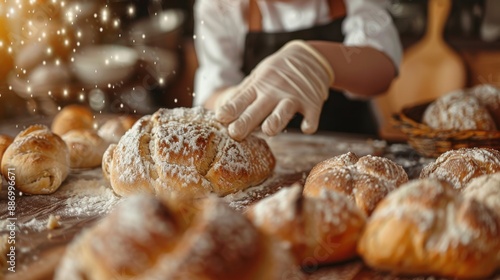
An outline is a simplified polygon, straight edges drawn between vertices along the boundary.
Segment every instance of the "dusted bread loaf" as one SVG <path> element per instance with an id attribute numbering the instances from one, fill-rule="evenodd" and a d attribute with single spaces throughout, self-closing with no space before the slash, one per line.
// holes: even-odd
<path id="1" fill-rule="evenodd" d="M 500 152 L 494 149 L 488 148 L 460 148 L 462 149 L 450 150 L 440 155 L 435 161 L 430 163 L 423 168 L 420 174 L 420 178 L 424 178 L 433 177 L 449 181 L 456 189 L 461 189 L 468 184 L 471 179 L 486 174 L 490 174 L 500 172 Z"/>
<path id="2" fill-rule="evenodd" d="M 254 224 L 264 232 L 284 242 L 286 246 L 291 248 L 297 263 L 306 270 L 311 266 L 315 268 L 320 265 L 351 259 L 357 255 L 356 247 L 366 220 L 365 214 L 355 205 L 353 201 L 343 194 L 331 190 L 321 189 L 319 197 L 303 197 L 301 185 L 294 185 L 290 187 L 285 187 L 276 193 L 257 202 L 248 209 L 246 214 Z"/>
<path id="3" fill-rule="evenodd" d="M 305 279 L 298 266 L 294 265 L 291 255 L 267 236 L 259 231 L 240 213 L 232 209 L 220 198 L 213 196 L 199 201 L 194 205 L 192 201 L 186 202 L 177 200 L 175 204 L 162 202 L 150 195 L 142 194 L 131 196 L 125 199 L 107 216 L 98 223 L 75 238 L 66 251 L 56 271 L 55 279 L 84 279 L 88 280 L 129 279 L 155 279 L 230 280 L 239 279 L 243 280 L 264 279 Z"/>
<path id="4" fill-rule="evenodd" d="M 69 172 L 69 154 L 67 146 L 59 136 L 50 131 L 48 127 L 41 125 L 32 125 L 21 132 L 15 137 L 13 142 L 5 151 L 1 165 L 2 175 L 7 176 L 9 169 L 16 174 L 16 188 L 27 194 L 50 194 L 57 190 L 66 178 Z"/>
<path id="5" fill-rule="evenodd" d="M 478 177 L 471 179 L 469 183 L 464 187 L 463 192 L 464 196 L 475 199 L 488 207 L 494 211 L 500 219 L 500 173 L 497 173 L 482 175 Z"/>
<path id="6" fill-rule="evenodd" d="M 408 182 L 387 196 L 376 208 L 369 220 L 358 246 L 358 251 L 366 263 L 375 268 L 390 271 L 397 274 L 429 275 L 475 279 L 491 275 L 499 266 L 500 238 L 500 220 L 491 209 L 474 199 L 466 198 L 452 186 L 449 182 L 432 178 L 427 178 Z"/>
<path id="7" fill-rule="evenodd" d="M 496 124 L 485 106 L 482 105 L 476 97 L 461 90 L 453 92 L 449 93 L 438 98 L 427 107 L 422 118 L 423 123 L 434 129 L 441 130 L 481 130 L 492 131 L 497 130 Z"/>
<path id="8" fill-rule="evenodd" d="M 373 211 L 380 200 L 400 185 L 408 181 L 408 175 L 402 167 L 389 159 L 382 157 L 368 155 L 361 158 L 349 151 L 348 153 L 333 157 L 317 164 L 311 171 L 306 179 L 304 187 L 304 195 L 313 197 L 318 196 L 323 188 L 329 189 L 343 193 L 347 195 L 353 199 L 358 207 L 368 215 Z"/>
<path id="9" fill-rule="evenodd" d="M 215 120 L 213 112 L 198 107 L 194 108 L 161 109 L 153 114 L 142 117 L 120 140 L 118 144 L 111 144 L 105 153 L 103 159 L 103 168 L 104 176 L 108 179 L 115 192 L 122 196 L 139 192 L 145 192 L 163 195 L 170 195 L 174 192 L 181 196 L 202 197 L 209 193 L 223 195 L 234 192 L 259 184 L 272 174 L 275 164 L 275 159 L 267 143 L 262 139 L 251 135 L 240 143 L 230 138 L 225 127 Z"/>

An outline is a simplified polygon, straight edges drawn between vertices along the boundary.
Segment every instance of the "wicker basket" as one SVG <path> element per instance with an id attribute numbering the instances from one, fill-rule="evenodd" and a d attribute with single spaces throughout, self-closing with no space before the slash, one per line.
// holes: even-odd
<path id="1" fill-rule="evenodd" d="M 436 158 L 443 153 L 450 150 L 462 148 L 477 147 L 488 147 L 500 150 L 500 131 L 468 130 L 461 131 L 453 130 L 435 130 L 426 125 L 421 122 L 424 113 L 427 107 L 431 102 L 420 104 L 402 109 L 401 112 L 394 115 L 392 121 L 394 126 L 400 129 L 408 138 L 408 144 L 414 148 L 417 152 L 423 156 Z"/>

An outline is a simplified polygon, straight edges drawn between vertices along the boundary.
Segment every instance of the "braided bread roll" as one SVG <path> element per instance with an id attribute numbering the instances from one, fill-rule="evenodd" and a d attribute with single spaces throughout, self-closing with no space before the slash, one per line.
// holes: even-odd
<path id="1" fill-rule="evenodd" d="M 399 165 L 387 158 L 369 155 L 360 158 L 355 153 L 349 152 L 344 154 L 331 158 L 317 164 L 311 171 L 306 179 L 304 187 L 304 195 L 308 196 L 317 197 L 322 189 L 325 188 L 346 194 L 354 200 L 356 204 L 365 214 L 370 215 L 375 208 L 378 202 L 400 185 L 408 181 L 408 176 L 404 169 Z"/>
<path id="2" fill-rule="evenodd" d="M 84 279 L 88 280 L 109 279 L 212 279 L 216 280 L 235 279 L 305 279 L 298 267 L 294 265 L 292 257 L 282 248 L 275 245 L 270 238 L 260 232 L 240 213 L 232 209 L 219 198 L 212 196 L 191 208 L 162 202 L 150 195 L 142 194 L 129 196 L 123 201 L 107 216 L 94 226 L 75 238 L 69 246 L 56 271 L 55 279 Z"/>
<path id="3" fill-rule="evenodd" d="M 267 143 L 262 139 L 255 136 L 250 136 L 240 142 L 231 139 L 223 125 L 215 120 L 213 112 L 198 107 L 192 108 L 161 109 L 153 114 L 142 117 L 120 140 L 118 144 L 111 144 L 103 157 L 103 171 L 117 194 L 124 196 L 138 192 L 145 192 L 163 195 L 170 195 L 174 192 L 187 197 L 202 197 L 210 193 L 223 195 L 234 192 L 259 184 L 272 174 L 275 164 L 275 159 Z"/>
<path id="4" fill-rule="evenodd" d="M 305 268 L 351 259 L 356 255 L 356 246 L 366 220 L 365 214 L 348 198 L 343 194 L 325 189 L 321 190 L 318 197 L 303 197 L 301 185 L 294 185 L 282 189 L 273 195 L 259 201 L 248 209 L 246 214 L 255 225 L 267 234 L 274 236 L 283 241 L 292 251 L 298 264 Z"/>
<path id="5" fill-rule="evenodd" d="M 19 133 L 5 151 L 2 159 L 1 170 L 3 175 L 7 176 L 10 168 L 16 174 L 16 188 L 27 194 L 49 194 L 55 192 L 66 178 L 69 172 L 69 154 L 68 149 L 65 143 L 60 137 L 49 130 L 49 128 L 43 125 L 32 125 Z"/>
<path id="6" fill-rule="evenodd" d="M 425 178 L 432 177 L 449 181 L 457 189 L 462 189 L 468 184 L 471 179 L 486 174 L 490 174 L 500 172 L 500 152 L 494 149 L 488 148 L 460 148 L 462 149 L 451 150 L 442 154 L 434 161 L 425 166 L 421 171 L 420 178 Z"/>
<path id="7" fill-rule="evenodd" d="M 358 246 L 358 251 L 366 263 L 374 268 L 391 271 L 392 273 L 403 274 L 432 275 L 448 277 L 471 278 L 475 279 L 491 275 L 499 266 L 498 252 L 500 251 L 500 221 L 493 211 L 477 200 L 466 198 L 448 182 L 434 178 L 427 178 L 410 181 L 387 196 L 377 207 L 368 221 Z"/>

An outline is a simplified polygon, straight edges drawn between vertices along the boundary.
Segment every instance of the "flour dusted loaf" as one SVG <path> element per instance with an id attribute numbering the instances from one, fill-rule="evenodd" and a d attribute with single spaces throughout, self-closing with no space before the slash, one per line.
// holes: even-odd
<path id="1" fill-rule="evenodd" d="M 272 174 L 275 164 L 275 159 L 267 143 L 262 139 L 251 135 L 239 143 L 228 136 L 226 127 L 215 120 L 213 112 L 206 110 L 201 107 L 189 108 L 161 109 L 151 115 L 145 116 L 138 120 L 131 129 L 127 131 L 117 144 L 113 144 L 107 149 L 103 158 L 103 171 L 116 193 L 123 196 L 138 192 L 146 192 L 161 195 L 178 195 L 192 197 L 202 197 L 209 193 L 223 195 L 234 192 L 259 184 Z"/>
<path id="2" fill-rule="evenodd" d="M 16 173 L 16 188 L 27 194 L 48 194 L 52 193 L 58 189 L 69 173 L 69 152 L 65 143 L 58 135 L 51 132 L 49 128 L 43 125 L 32 125 L 19 133 L 5 151 L 2 159 L 1 170 L 3 175 L 7 176 L 9 169 Z"/>
<path id="3" fill-rule="evenodd" d="M 471 179 L 486 174 L 490 174 L 500 172 L 500 151 L 489 148 L 463 148 L 459 149 L 451 150 L 442 154 L 434 161 L 424 166 L 420 174 L 420 178 L 433 177 L 449 181 L 456 189 L 461 189 L 468 184 Z"/>
<path id="4" fill-rule="evenodd" d="M 500 174 L 498 171 L 497 173 L 481 175 L 481 176 L 471 179 L 469 183 L 464 187 L 463 192 L 464 196 L 475 199 L 488 207 L 494 211 L 500 219 Z"/>
<path id="5" fill-rule="evenodd" d="M 210 196 L 194 205 L 179 201 L 177 206 L 171 202 L 161 201 L 149 194 L 137 194 L 126 198 L 107 216 L 75 238 L 66 251 L 56 271 L 55 279 L 84 279 L 88 280 L 129 279 L 155 279 L 228 280 L 239 279 L 243 280 L 264 279 L 304 279 L 304 276 L 288 251 L 272 242 L 271 238 L 257 230 L 243 214 L 231 208 L 221 198 Z"/>
<path id="6" fill-rule="evenodd" d="M 283 188 L 276 193 L 257 202 L 247 210 L 246 214 L 255 225 L 266 233 L 280 240 L 291 249 L 298 265 L 305 268 L 342 261 L 350 259 L 357 255 L 356 247 L 366 221 L 366 215 L 344 194 L 330 190 L 322 189 L 318 197 L 306 197 L 302 195 L 302 187 L 298 184 Z"/>
<path id="7" fill-rule="evenodd" d="M 63 134 L 61 137 L 68 147 L 70 158 L 70 167 L 75 169 L 86 168 L 94 168 L 102 165 L 102 158 L 104 153 L 110 144 L 100 137 L 94 129 L 72 129 Z"/>
<path id="8" fill-rule="evenodd" d="M 375 268 L 389 271 L 396 274 L 429 275 L 474 279 L 490 276 L 499 266 L 498 252 L 500 252 L 500 221 L 497 216 L 492 210 L 476 200 L 465 197 L 448 182 L 434 178 L 426 178 L 410 181 L 388 195 L 376 208 L 368 222 L 358 245 L 358 251 L 366 263 Z"/>
<path id="9" fill-rule="evenodd" d="M 370 155 L 359 157 L 354 153 L 349 152 L 323 161 L 314 166 L 307 177 L 304 187 L 304 195 L 315 197 L 319 195 L 321 190 L 325 188 L 333 190 L 347 195 L 353 199 L 358 207 L 368 215 L 373 211 L 380 200 L 400 185 L 408 181 L 408 176 L 403 167 L 399 165 L 387 158 Z"/>
<path id="10" fill-rule="evenodd" d="M 487 85 L 479 85 L 471 88 L 456 90 L 448 93 L 438 98 L 427 107 L 422 117 L 422 122 L 432 128 L 438 130 L 455 130 L 459 131 L 468 130 L 473 130 L 496 131 L 500 124 L 500 90 L 494 86 L 485 84 Z"/>

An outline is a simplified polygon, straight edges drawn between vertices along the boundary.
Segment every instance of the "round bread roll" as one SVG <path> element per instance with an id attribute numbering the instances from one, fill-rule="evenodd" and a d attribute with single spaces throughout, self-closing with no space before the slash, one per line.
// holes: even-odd
<path id="1" fill-rule="evenodd" d="M 30 194 L 49 194 L 55 192 L 66 178 L 69 172 L 69 151 L 64 141 L 57 135 L 51 132 L 48 127 L 41 125 L 32 125 L 19 133 L 14 139 L 12 143 L 5 151 L 1 165 L 1 170 L 3 175 L 7 177 L 8 171 L 15 172 L 16 180 L 16 188 L 25 193 Z"/>
<path id="2" fill-rule="evenodd" d="M 498 129 L 500 126 L 500 88 L 494 86 L 490 84 L 482 84 L 471 88 L 467 90 L 468 93 L 478 99 L 479 103 L 487 109 L 490 115 L 494 121 Z"/>
<path id="3" fill-rule="evenodd" d="M 301 185 L 295 185 L 281 189 L 276 193 L 259 201 L 248 209 L 246 214 L 254 224 L 264 232 L 283 241 L 287 247 L 291 248 L 297 263 L 306 270 L 310 267 L 316 267 L 320 265 L 351 259 L 357 255 L 356 246 L 366 221 L 366 215 L 345 195 L 331 190 L 323 189 L 318 197 L 303 197 Z"/>
<path id="4" fill-rule="evenodd" d="M 408 176 L 403 167 L 399 165 L 387 158 L 369 155 L 359 158 L 355 153 L 349 152 L 344 154 L 331 158 L 317 164 L 311 171 L 307 177 L 304 187 L 304 195 L 308 196 L 317 197 L 324 188 L 329 189 L 346 194 L 355 201 L 356 204 L 366 215 L 370 215 L 373 210 L 381 199 L 400 185 L 408 181 Z"/>
<path id="5" fill-rule="evenodd" d="M 78 169 L 81 168 L 94 168 L 102 165 L 102 158 L 104 153 L 109 145 L 106 141 L 99 136 L 95 130 L 83 129 L 75 129 L 67 132 L 61 137 L 68 147 L 70 158 L 70 167 Z"/>
<path id="6" fill-rule="evenodd" d="M 471 179 L 486 174 L 490 174 L 500 172 L 500 152 L 490 148 L 460 148 L 462 149 L 450 150 L 440 155 L 435 161 L 430 163 L 423 167 L 420 174 L 420 178 L 434 177 L 440 179 L 446 180 L 452 183 L 455 188 L 461 189 L 468 184 Z"/>
<path id="7" fill-rule="evenodd" d="M 103 171 L 116 193 L 123 196 L 139 192 L 146 192 L 162 195 L 178 195 L 190 197 L 202 197 L 210 193 L 221 195 L 239 191 L 262 182 L 272 174 L 275 164 L 275 159 L 267 143 L 262 139 L 252 135 L 240 142 L 235 141 L 228 135 L 226 127 L 215 120 L 214 113 L 206 110 L 201 107 L 191 108 L 161 109 L 153 114 L 142 117 L 120 140 L 118 144 L 112 144 L 105 153 L 103 160 Z"/>
<path id="8" fill-rule="evenodd" d="M 103 123 L 103 125 L 99 127 L 98 132 L 99 136 L 105 140 L 110 143 L 118 143 L 121 138 L 133 125 L 139 118 L 139 117 L 131 115 L 123 115 L 125 116 L 120 116 L 112 118 Z"/>
<path id="9" fill-rule="evenodd" d="M 387 196 L 377 207 L 368 221 L 358 246 L 358 251 L 366 263 L 372 267 L 398 274 L 428 275 L 474 279 L 490 276 L 499 266 L 498 255 L 500 249 L 500 226 L 499 221 L 494 212 L 474 199 L 467 199 L 448 182 L 434 178 L 428 178 L 410 181 Z"/>
<path id="10" fill-rule="evenodd" d="M 500 173 L 497 173 L 482 175 L 478 177 L 471 179 L 469 183 L 464 187 L 463 192 L 464 196 L 466 197 L 475 199 L 493 210 L 498 216 L 500 219 Z"/>
<path id="11" fill-rule="evenodd" d="M 64 135 L 68 131 L 76 129 L 94 129 L 94 117 L 92 111 L 87 106 L 76 104 L 66 106 L 58 113 L 54 116 L 51 127 L 52 131 L 60 136 Z"/>
<path id="12" fill-rule="evenodd" d="M 8 146 L 13 142 L 13 138 L 7 135 L 0 135 L 0 165 L 3 157 L 3 155 Z M 0 177 L 0 191 L 2 188 L 3 182 L 3 178 L 1 175 Z"/>
<path id="13" fill-rule="evenodd" d="M 444 95 L 438 98 L 427 107 L 422 118 L 422 122 L 432 128 L 438 130 L 479 130 L 492 131 L 497 130 L 496 124 L 486 108 L 473 96 L 462 90 L 458 90 Z"/>
<path id="14" fill-rule="evenodd" d="M 131 196 L 125 199 L 108 215 L 91 228 L 85 231 L 72 241 L 56 270 L 55 279 L 139 279 L 212 279 L 216 280 L 251 279 L 304 279 L 304 275 L 294 263 L 290 253 L 260 232 L 240 213 L 232 209 L 222 200 L 214 196 L 202 201 L 197 209 L 188 209 L 189 215 L 178 211 L 186 206 L 176 206 L 160 201 L 151 195 L 142 194 Z"/>

